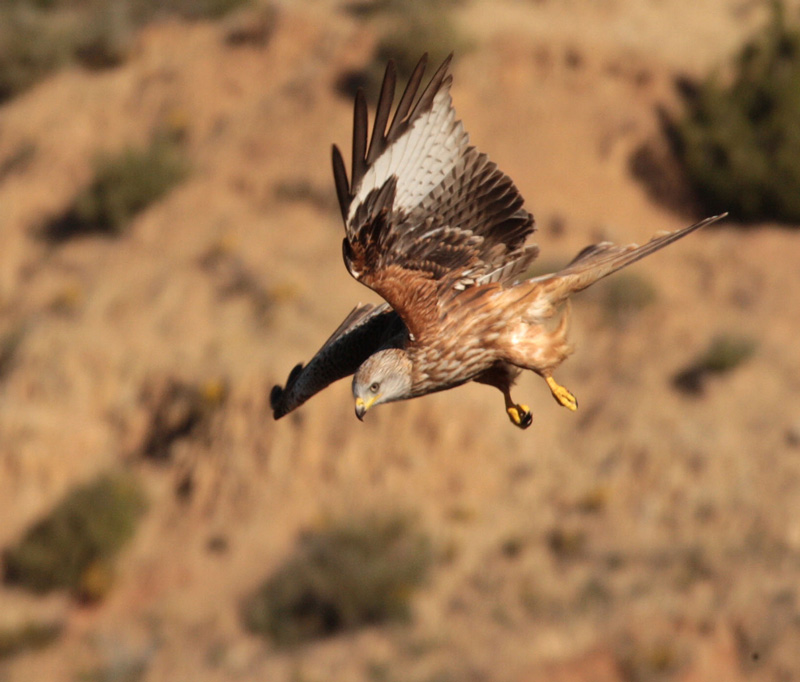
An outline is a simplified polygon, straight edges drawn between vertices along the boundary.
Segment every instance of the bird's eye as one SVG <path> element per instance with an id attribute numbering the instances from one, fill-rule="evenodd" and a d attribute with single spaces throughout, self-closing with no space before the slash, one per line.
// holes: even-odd
<path id="1" fill-rule="evenodd" d="M 377 393 L 381 385 L 377 382 L 373 382 L 375 383 L 372 383 L 369 389 L 372 393 Z"/>

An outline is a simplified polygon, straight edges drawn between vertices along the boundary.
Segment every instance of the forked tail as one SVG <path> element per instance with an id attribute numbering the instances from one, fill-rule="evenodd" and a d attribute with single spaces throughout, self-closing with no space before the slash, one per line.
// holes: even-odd
<path id="1" fill-rule="evenodd" d="M 615 245 L 609 242 L 602 242 L 585 248 L 562 270 L 550 276 L 558 285 L 551 299 L 552 302 L 565 298 L 571 294 L 582 290 L 599 280 L 641 259 L 701 228 L 726 217 L 727 212 L 703 220 L 687 227 L 671 232 L 659 234 L 643 245 L 632 244 L 624 246 Z"/>

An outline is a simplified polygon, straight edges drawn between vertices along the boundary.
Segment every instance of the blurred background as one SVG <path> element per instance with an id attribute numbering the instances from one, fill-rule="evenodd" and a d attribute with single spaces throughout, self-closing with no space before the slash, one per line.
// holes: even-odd
<path id="1" fill-rule="evenodd" d="M 408 682 L 591 680 L 595 682 L 793 680 L 800 667 L 800 7 L 755 0 L 362 0 L 168 0 L 3 0 L 0 20 L 0 681 L 108 682 L 238 680 Z M 723 209 L 732 217 L 593 287 L 574 301 L 574 355 L 556 375 L 581 402 L 575 415 L 557 406 L 539 377 L 525 376 L 514 395 L 533 410 L 533 427 L 523 433 L 509 425 L 498 392 L 477 385 L 379 409 L 359 424 L 345 380 L 276 423 L 266 397 L 297 362 L 307 361 L 355 304 L 376 298 L 347 275 L 339 256 L 342 231 L 330 170 L 330 144 L 349 149 L 353 92 L 364 86 L 373 106 L 377 81 L 390 55 L 405 73 L 424 50 L 437 61 L 455 49 L 453 98 L 473 142 L 514 179 L 536 217 L 542 254 L 531 275 L 555 269 L 594 241 L 639 242 Z"/>

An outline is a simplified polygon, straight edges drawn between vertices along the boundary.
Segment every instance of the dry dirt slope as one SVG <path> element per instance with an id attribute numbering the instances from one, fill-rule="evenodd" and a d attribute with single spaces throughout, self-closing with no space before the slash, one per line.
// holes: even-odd
<path id="1" fill-rule="evenodd" d="M 0 663 L 0 680 L 79 680 L 89 672 L 133 671 L 145 680 L 288 680 L 789 679 L 800 670 L 800 476 L 799 232 L 769 227 L 743 232 L 732 226 L 694 236 L 636 268 L 654 287 L 657 300 L 634 316 L 610 324 L 597 294 L 576 303 L 575 354 L 558 375 L 581 399 L 577 416 L 556 407 L 539 379 L 527 378 L 517 390 L 534 409 L 534 427 L 523 434 L 509 427 L 497 394 L 478 386 L 380 409 L 364 425 L 355 422 L 347 385 L 336 385 L 287 421 L 270 421 L 265 389 L 313 351 L 356 301 L 371 297 L 346 276 L 339 259 L 340 224 L 329 203 L 286 200 L 300 181 L 330 198 L 329 142 L 346 143 L 351 107 L 332 87 L 343 69 L 367 61 L 375 31 L 331 3 L 285 6 L 267 47 L 228 47 L 221 25 L 168 23 L 146 30 L 130 63 L 102 74 L 65 71 L 0 110 L 0 159 L 31 142 L 37 151 L 28 165 L 0 183 L 0 320 L 3 330 L 25 328 L 15 364 L 0 389 L 0 545 L 7 545 L 75 483 L 127 461 L 145 478 L 151 510 L 122 562 L 116 585 L 103 605 L 83 609 L 63 598 L 33 599 L 8 588 L 0 589 L 0 614 L 11 623 L 44 612 L 66 618 L 65 633 L 53 647 Z M 683 220 L 652 204 L 628 173 L 628 155 L 655 129 L 654 103 L 669 100 L 675 72 L 699 72 L 728 54 L 744 31 L 759 20 L 759 8 L 719 0 L 688 11 L 682 2 L 476 2 L 458 11 L 475 47 L 455 65 L 454 101 L 474 141 L 514 177 L 541 225 L 538 237 L 546 262 L 562 262 L 597 237 L 640 241 Z M 244 633 L 238 618 L 238 602 L 290 552 L 299 531 L 335 514 L 388 507 L 413 511 L 448 557 L 415 600 L 415 619 L 407 627 L 375 628 L 283 653 Z M 52 248 L 34 236 L 37 224 L 62 210 L 89 177 L 94 153 L 144 141 L 158 124 L 176 120 L 187 126 L 193 176 L 116 240 L 84 239 Z M 231 393 L 209 437 L 177 443 L 171 464 L 151 465 L 135 457 L 148 422 L 147 390 L 171 376 L 202 384 L 222 379 Z M 759 339 L 751 362 L 714 382 L 700 399 L 673 390 L 669 379 L 725 330 Z M 553 550 L 552 537 L 575 538 L 581 550 L 565 556 Z M 208 552 L 208 539 L 224 536 L 227 552 Z M 174 490 L 189 475 L 193 494 L 179 499 Z M 520 548 L 511 557 L 502 551 L 510 539 Z"/>

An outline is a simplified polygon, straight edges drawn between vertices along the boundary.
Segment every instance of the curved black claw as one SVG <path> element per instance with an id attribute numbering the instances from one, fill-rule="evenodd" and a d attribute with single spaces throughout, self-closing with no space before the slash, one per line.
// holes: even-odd
<path id="1" fill-rule="evenodd" d="M 532 423 L 532 414 L 527 405 L 518 404 L 516 405 L 512 405 L 507 408 L 507 413 L 512 423 L 519 428 L 524 429 L 528 428 Z"/>

